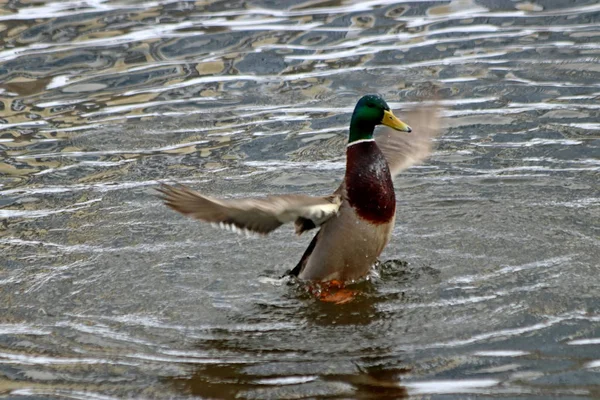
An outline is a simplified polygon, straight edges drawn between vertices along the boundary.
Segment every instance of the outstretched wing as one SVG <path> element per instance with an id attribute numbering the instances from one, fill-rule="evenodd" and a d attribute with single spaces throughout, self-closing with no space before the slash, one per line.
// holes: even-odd
<path id="1" fill-rule="evenodd" d="M 394 177 L 402 171 L 426 159 L 431 154 L 433 143 L 433 139 L 439 135 L 441 131 L 440 126 L 440 110 L 436 107 L 416 109 L 403 114 L 403 118 L 412 128 L 412 133 L 398 132 L 386 126 L 378 132 L 375 137 L 375 141 L 383 153 L 388 163 L 392 177 Z"/>
<path id="2" fill-rule="evenodd" d="M 264 234 L 271 232 L 283 224 L 295 221 L 297 233 L 301 233 L 309 227 L 317 227 L 336 214 L 341 204 L 341 197 L 337 195 L 322 197 L 315 197 L 303 195 L 281 195 L 258 198 L 228 199 L 216 199 L 201 194 L 183 185 L 173 186 L 164 184 L 157 190 L 162 194 L 162 198 L 166 205 L 179 212 L 199 220 L 219 225 L 224 228 L 229 228 L 233 230 L 244 230 Z"/>

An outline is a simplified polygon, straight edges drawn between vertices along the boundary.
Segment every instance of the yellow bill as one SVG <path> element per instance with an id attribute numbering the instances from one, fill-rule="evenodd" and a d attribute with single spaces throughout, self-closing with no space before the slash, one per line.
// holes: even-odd
<path id="1" fill-rule="evenodd" d="M 389 110 L 385 110 L 381 123 L 398 131 L 406 132 L 410 132 L 412 131 L 411 127 L 399 119 Z"/>

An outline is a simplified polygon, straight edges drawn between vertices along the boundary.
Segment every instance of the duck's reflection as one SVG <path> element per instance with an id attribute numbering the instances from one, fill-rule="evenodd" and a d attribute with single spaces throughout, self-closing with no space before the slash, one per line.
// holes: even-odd
<path id="1" fill-rule="evenodd" d="M 343 287 L 354 292 L 351 301 L 340 304 L 320 300 L 306 283 L 291 280 L 284 296 L 273 303 L 252 305 L 253 312 L 234 316 L 234 325 L 263 326 L 288 321 L 297 322 L 297 328 L 285 330 L 222 330 L 214 331 L 215 338 L 198 342 L 198 347 L 217 358 L 208 364 L 191 365 L 189 375 L 165 378 L 169 386 L 179 392 L 205 398 L 296 398 L 300 397 L 383 398 L 407 398 L 407 389 L 399 383 L 401 375 L 410 371 L 397 354 L 392 354 L 387 342 L 370 341 L 366 347 L 355 342 L 371 331 L 370 326 L 386 324 L 391 317 L 397 321 L 403 314 L 396 312 L 391 316 L 378 308 L 380 302 L 412 301 L 399 291 L 391 293 L 380 290 L 382 279 L 397 286 L 409 284 L 419 277 L 404 262 L 392 261 L 379 266 L 379 277 Z M 348 332 L 345 343 L 338 342 L 339 328 Z M 323 351 L 315 353 L 315 346 Z"/>
<path id="2" fill-rule="evenodd" d="M 315 288 L 302 283 L 296 290 L 306 292 L 300 295 L 304 298 L 308 305 L 301 310 L 300 315 L 306 319 L 308 323 L 320 326 L 343 325 L 366 325 L 370 324 L 380 317 L 376 305 L 383 300 L 377 295 L 376 285 L 371 281 L 365 281 L 347 286 L 342 289 L 336 289 L 322 288 L 317 290 L 326 290 L 331 291 L 328 295 L 336 295 L 342 292 L 347 300 L 342 302 L 330 301 L 325 301 L 321 298 L 322 292 L 315 295 Z"/>
<path id="3" fill-rule="evenodd" d="M 265 365 L 231 364 L 218 364 L 216 365 L 203 365 L 194 369 L 190 375 L 177 377 L 167 378 L 166 382 L 178 392 L 203 398 L 231 399 L 236 398 L 279 398 L 345 397 L 350 396 L 357 399 L 399 399 L 408 397 L 407 388 L 400 384 L 400 376 L 407 373 L 409 369 L 401 367 L 389 368 L 377 366 L 371 367 L 357 367 L 355 373 L 310 375 L 299 374 L 286 376 L 251 373 L 263 366 L 267 369 L 273 369 Z"/>
<path id="4" fill-rule="evenodd" d="M 301 316 L 306 318 L 308 322 L 321 326 L 344 325 L 367 325 L 388 318 L 387 314 L 379 309 L 378 304 L 392 302 L 396 303 L 400 302 L 405 303 L 414 300 L 402 291 L 402 287 L 409 287 L 424 275 L 434 275 L 439 272 L 431 267 L 413 266 L 402 260 L 387 260 L 377 264 L 370 279 L 346 286 L 340 289 L 327 287 L 315 289 L 314 285 L 304 283 L 294 282 L 296 289 L 296 295 L 306 301 L 306 306 L 299 310 Z M 382 292 L 380 287 L 382 281 L 398 290 Z M 401 312 L 395 314 L 394 318 L 401 318 Z M 330 291 L 323 297 L 323 290 Z M 335 296 L 343 290 L 343 296 Z"/>
<path id="5" fill-rule="evenodd" d="M 336 381 L 345 382 L 351 385 L 354 389 L 354 398 L 365 399 L 369 398 L 388 399 L 400 399 L 408 397 L 407 388 L 399 383 L 401 375 L 411 372 L 409 368 L 401 367 L 384 367 L 376 365 L 369 367 L 357 367 L 358 370 L 356 374 L 348 374 L 336 376 L 335 375 L 326 377 L 325 379 Z"/>

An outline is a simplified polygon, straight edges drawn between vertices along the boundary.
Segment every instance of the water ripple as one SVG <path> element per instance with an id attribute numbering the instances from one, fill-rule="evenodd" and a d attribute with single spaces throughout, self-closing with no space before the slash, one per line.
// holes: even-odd
<path id="1" fill-rule="evenodd" d="M 276 2 L 187 2 L 167 0 L 134 3 L 109 0 L 69 1 L 9 2 L 0 6 L 0 287 L 0 367 L 6 395 L 106 399 L 130 397 L 267 398 L 317 397 L 348 398 L 430 396 L 592 396 L 599 364 L 597 287 L 599 134 L 598 1 L 498 2 L 467 0 L 445 2 L 392 0 Z M 401 118 L 410 108 L 440 105 L 445 129 L 430 160 L 396 178 L 398 222 L 382 264 L 366 281 L 350 288 L 358 292 L 350 304 L 336 305 L 316 301 L 303 286 L 279 276 L 296 263 L 311 237 L 293 238 L 292 229 L 281 229 L 260 240 L 247 241 L 178 216 L 162 206 L 152 190 L 162 182 L 181 182 L 213 196 L 241 197 L 284 192 L 329 193 L 341 180 L 348 122 L 357 98 L 368 92 L 380 92 Z"/>

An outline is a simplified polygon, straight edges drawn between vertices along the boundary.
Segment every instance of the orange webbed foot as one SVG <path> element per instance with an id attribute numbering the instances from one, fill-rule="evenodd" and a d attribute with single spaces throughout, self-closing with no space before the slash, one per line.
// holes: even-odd
<path id="1" fill-rule="evenodd" d="M 338 304 L 344 304 L 353 300 L 357 293 L 356 290 L 346 289 L 343 282 L 336 280 L 318 283 L 315 287 L 311 287 L 310 291 L 314 295 L 321 301 Z"/>
<path id="2" fill-rule="evenodd" d="M 344 304 L 349 302 L 353 300 L 356 294 L 356 291 L 348 289 L 341 289 L 334 292 L 324 292 L 319 296 L 319 300 L 325 302 L 329 302 L 337 304 Z"/>

